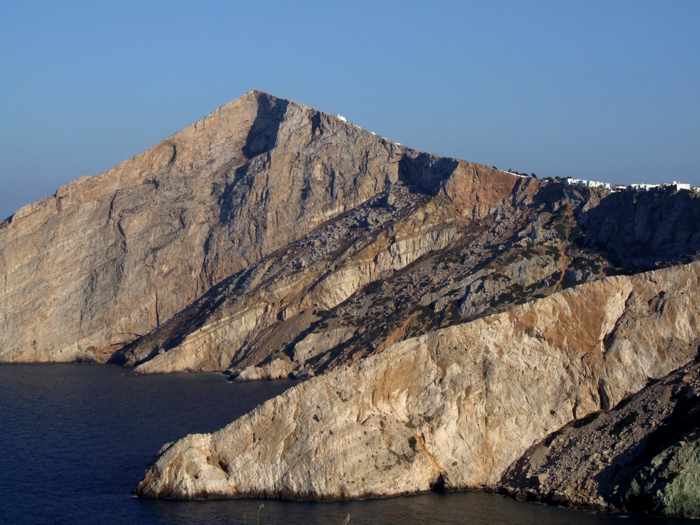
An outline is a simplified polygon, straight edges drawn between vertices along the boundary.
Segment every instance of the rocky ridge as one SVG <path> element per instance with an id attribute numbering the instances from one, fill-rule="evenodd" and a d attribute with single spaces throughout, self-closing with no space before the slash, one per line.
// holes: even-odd
<path id="1" fill-rule="evenodd" d="M 98 176 L 80 179 L 62 188 L 50 199 L 26 206 L 0 224 L 0 361 L 38 361 L 107 360 L 121 347 L 156 328 L 222 280 L 246 268 L 329 220 L 371 199 L 399 181 L 399 164 L 406 156 L 419 155 L 326 114 L 254 90 L 143 153 Z"/>
<path id="2" fill-rule="evenodd" d="M 415 193 L 405 186 L 398 185 L 389 192 L 321 226 L 303 239 L 272 255 L 246 271 L 227 280 L 225 289 L 218 288 L 158 330 L 124 349 L 119 355 L 142 372 L 170 371 L 182 368 L 224 370 L 231 362 L 255 365 L 260 362 L 277 363 L 279 374 L 285 376 L 292 370 L 307 372 L 302 366 L 310 359 L 333 348 L 325 332 L 317 336 L 313 331 L 324 324 L 338 306 L 345 303 L 369 284 L 377 281 L 385 282 L 398 272 L 430 253 L 439 252 L 464 238 L 464 232 L 476 228 L 479 219 L 473 210 L 464 218 L 464 208 L 455 205 L 455 198 L 449 193 L 430 195 Z M 508 185 L 503 193 L 509 197 L 520 193 L 526 199 L 531 191 L 530 185 L 507 180 Z M 346 329 L 331 329 L 337 344 L 343 343 L 352 334 Z M 223 360 L 215 360 L 224 352 Z M 185 366 L 183 359 L 191 359 Z"/>
<path id="3" fill-rule="evenodd" d="M 700 239 L 692 226 L 700 210 L 699 201 L 685 194 L 663 193 L 644 196 L 599 193 L 526 178 L 501 193 L 484 215 L 466 213 L 452 193 L 439 191 L 436 195 L 415 194 L 399 185 L 369 205 L 323 225 L 298 244 L 291 246 L 250 270 L 256 276 L 264 267 L 269 277 L 261 287 L 254 278 L 216 296 L 222 298 L 212 311 L 210 301 L 195 314 L 192 308 L 121 352 L 141 372 L 226 369 L 237 380 L 310 376 L 383 350 L 397 341 L 470 320 L 607 275 L 634 273 L 694 258 Z M 315 260 L 317 252 L 336 245 L 330 240 L 336 232 L 343 232 L 350 249 L 333 253 L 329 259 Z M 629 258 L 620 258 L 616 251 L 621 238 L 633 240 Z M 632 198 L 637 214 L 614 214 Z M 357 224 L 364 215 L 374 226 L 348 227 L 347 220 Z M 477 171 L 475 175 L 492 183 L 496 174 Z M 387 222 L 378 218 L 391 203 Z M 195 324 L 181 321 L 194 316 L 199 320 Z M 146 360 L 134 361 L 133 355 L 143 356 Z M 600 208 L 607 209 L 601 221 Z"/>
<path id="4" fill-rule="evenodd" d="M 0 272 L 5 286 L 0 290 L 0 361 L 109 361 L 135 367 L 138 372 L 226 371 L 238 380 L 286 377 L 307 377 L 384 350 L 397 341 L 477 318 L 606 275 L 627 274 L 692 260 L 700 250 L 700 236 L 694 226 L 700 219 L 700 200 L 687 192 L 609 193 L 510 174 L 480 165 L 427 154 L 399 146 L 347 122 L 302 105 L 253 91 L 144 153 L 99 176 L 82 179 L 59 190 L 54 197 L 24 208 L 0 226 Z"/>
<path id="5" fill-rule="evenodd" d="M 569 424 L 530 448 L 505 474 L 502 482 L 503 490 L 521 499 L 534 499 L 560 504 L 600 508 L 625 512 L 641 511 L 700 519 L 700 380 L 700 360 L 693 362 L 648 386 L 639 393 L 624 400 L 612 410 L 599 412 Z"/>
<path id="6" fill-rule="evenodd" d="M 700 341 L 700 310 L 694 295 L 700 280 L 700 262 L 631 276 L 611 277 L 581 285 L 469 322 L 434 331 L 396 343 L 380 353 L 302 383 L 213 434 L 191 435 L 165 447 L 137 489 L 145 497 L 192 498 L 255 496 L 313 499 L 337 499 L 395 495 L 432 489 L 498 488 L 505 471 L 532 445 L 569 422 L 610 407 L 643 388 L 651 378 L 659 378 L 695 359 Z"/>
<path id="7" fill-rule="evenodd" d="M 0 223 L 0 362 L 107 361 L 133 367 L 137 372 L 226 371 L 236 381 L 292 377 L 308 380 L 214 434 L 189 436 L 166 447 L 137 490 L 141 496 L 183 498 L 254 496 L 325 499 L 383 496 L 434 489 L 502 488 L 520 496 L 621 509 L 637 508 L 695 517 L 696 429 L 678 423 L 678 410 L 694 410 L 694 364 L 629 399 L 649 382 L 686 365 L 698 353 L 698 302 L 700 195 L 668 189 L 619 192 L 572 186 L 405 148 L 339 118 L 253 90 L 150 149 L 98 176 L 80 179 Z M 569 480 L 563 473 L 574 468 L 592 474 Z M 603 432 L 625 434 L 621 440 L 599 439 Z"/>

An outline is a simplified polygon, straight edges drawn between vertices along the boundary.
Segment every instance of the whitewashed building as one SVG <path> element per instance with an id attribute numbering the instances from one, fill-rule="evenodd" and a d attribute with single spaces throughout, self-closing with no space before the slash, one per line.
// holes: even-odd
<path id="1" fill-rule="evenodd" d="M 612 184 L 606 182 L 591 180 L 580 179 L 569 177 L 565 179 L 568 184 L 585 186 L 591 188 L 599 188 L 612 189 Z"/>
<path id="2" fill-rule="evenodd" d="M 630 187 L 636 190 L 649 190 L 661 187 L 661 185 L 657 184 L 635 183 L 634 184 L 630 184 Z"/>
<path id="3" fill-rule="evenodd" d="M 691 187 L 689 183 L 686 183 L 677 181 L 673 181 L 672 185 L 675 190 L 677 191 L 682 190 L 686 190 L 690 191 Z"/>

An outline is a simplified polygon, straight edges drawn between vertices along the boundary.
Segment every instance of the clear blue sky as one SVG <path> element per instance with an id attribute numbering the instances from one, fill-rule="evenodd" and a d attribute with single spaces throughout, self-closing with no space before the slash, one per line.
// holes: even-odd
<path id="1" fill-rule="evenodd" d="M 357 123 L 410 146 L 441 154 L 547 175 L 586 177 L 621 182 L 681 179 L 700 185 L 700 1 L 633 1 L 335 2 L 81 1 L 2 0 L 0 12 L 0 216 L 6 216 L 22 204 L 52 194 L 58 186 L 78 176 L 94 174 L 138 152 L 249 89 L 256 88 L 333 112 L 342 112 Z"/>

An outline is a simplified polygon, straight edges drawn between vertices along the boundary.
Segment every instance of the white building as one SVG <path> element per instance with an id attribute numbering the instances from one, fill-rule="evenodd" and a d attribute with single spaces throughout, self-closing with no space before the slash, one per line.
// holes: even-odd
<path id="1" fill-rule="evenodd" d="M 657 188 L 658 188 L 662 185 L 656 184 L 634 183 L 636 184 L 630 184 L 630 187 L 636 190 L 649 190 Z"/>
<path id="2" fill-rule="evenodd" d="M 569 177 L 565 179 L 566 183 L 573 185 L 579 185 L 594 188 L 604 188 L 615 191 L 622 191 L 628 188 L 638 191 L 646 191 L 661 188 L 668 188 L 677 191 L 683 190 L 692 191 L 697 191 L 700 189 L 692 187 L 689 183 L 674 181 L 670 184 L 658 184 L 636 183 L 630 184 L 629 186 L 613 185 L 609 183 L 598 181 L 579 179 Z"/>
<path id="3" fill-rule="evenodd" d="M 580 179 L 569 177 L 565 179 L 568 184 L 585 186 L 591 188 L 599 188 L 612 189 L 612 184 L 606 182 L 590 180 Z"/>
<path id="4" fill-rule="evenodd" d="M 345 123 L 349 122 L 348 121 L 346 117 L 341 114 L 337 114 L 336 116 L 338 119 L 339 120 Z"/>

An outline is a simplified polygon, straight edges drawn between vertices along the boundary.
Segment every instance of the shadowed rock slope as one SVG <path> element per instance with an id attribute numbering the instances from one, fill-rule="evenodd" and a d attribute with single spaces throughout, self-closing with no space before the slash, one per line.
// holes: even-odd
<path id="1" fill-rule="evenodd" d="M 415 188 L 401 182 L 363 205 L 321 225 L 304 238 L 276 252 L 242 272 L 232 276 L 156 330 L 128 345 L 115 358 L 145 373 L 184 370 L 225 370 L 238 380 L 310 376 L 378 352 L 403 339 L 481 317 L 571 286 L 609 275 L 634 273 L 694 259 L 700 246 L 696 224 L 700 223 L 700 199 L 688 192 L 599 193 L 551 182 L 517 178 L 459 162 L 435 193 L 415 193 Z M 629 243 L 629 257 L 620 256 L 619 245 Z"/>
<path id="2" fill-rule="evenodd" d="M 537 499 L 555 503 L 627 511 L 646 511 L 684 517 L 700 518 L 700 361 L 696 361 L 653 383 L 637 394 L 622 401 L 611 411 L 595 413 L 585 419 L 569 424 L 529 449 L 523 457 L 507 470 L 503 480 L 504 490 L 522 499 Z"/>
<path id="3" fill-rule="evenodd" d="M 327 499 L 393 495 L 439 488 L 498 487 L 507 468 L 533 444 L 571 421 L 619 403 L 623 398 L 643 388 L 651 378 L 659 378 L 695 359 L 700 338 L 700 305 L 695 297 L 700 280 L 700 262 L 631 276 L 610 277 L 578 286 L 469 322 L 440 329 L 393 344 L 378 354 L 304 382 L 212 434 L 190 435 L 165 448 L 136 490 L 145 497 L 194 498 L 252 496 Z"/>

